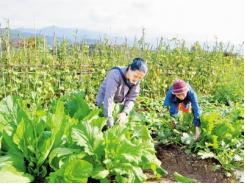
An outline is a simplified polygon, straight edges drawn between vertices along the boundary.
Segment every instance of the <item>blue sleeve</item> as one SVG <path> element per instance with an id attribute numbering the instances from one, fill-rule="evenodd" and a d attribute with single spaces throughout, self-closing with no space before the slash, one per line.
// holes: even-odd
<path id="1" fill-rule="evenodd" d="M 175 117 L 178 113 L 178 104 L 176 104 L 172 102 L 171 101 L 172 92 L 172 88 L 170 88 L 167 93 L 165 98 L 163 104 L 164 107 L 168 107 L 169 108 L 169 112 L 172 117 Z"/>
<path id="2" fill-rule="evenodd" d="M 170 106 L 170 101 L 172 93 L 172 89 L 170 88 L 167 92 L 166 96 L 163 103 L 163 106 L 168 107 Z"/>
<path id="3" fill-rule="evenodd" d="M 200 126 L 200 114 L 201 116 L 200 108 L 198 103 L 198 99 L 196 93 L 192 88 L 190 91 L 190 99 L 192 107 L 193 115 L 194 115 L 193 124 L 196 126 Z"/>

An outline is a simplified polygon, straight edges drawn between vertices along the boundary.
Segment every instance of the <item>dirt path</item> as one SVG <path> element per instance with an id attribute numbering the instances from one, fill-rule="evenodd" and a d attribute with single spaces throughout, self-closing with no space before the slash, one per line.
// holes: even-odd
<path id="1" fill-rule="evenodd" d="M 211 183 L 226 183 L 235 182 L 234 179 L 226 177 L 223 170 L 221 169 L 214 171 L 213 168 L 217 163 L 218 162 L 213 159 L 207 159 L 203 160 L 191 155 L 186 154 L 184 150 L 177 146 L 173 145 L 169 146 L 163 145 L 159 144 L 161 145 L 156 146 L 157 154 L 158 159 L 160 159 L 162 163 L 162 167 L 167 170 L 169 174 L 161 180 L 159 181 L 155 181 L 150 179 L 148 182 L 159 182 L 163 183 L 176 182 L 173 177 L 172 174 L 176 171 L 181 174 L 188 177 L 196 179 L 198 182 Z"/>

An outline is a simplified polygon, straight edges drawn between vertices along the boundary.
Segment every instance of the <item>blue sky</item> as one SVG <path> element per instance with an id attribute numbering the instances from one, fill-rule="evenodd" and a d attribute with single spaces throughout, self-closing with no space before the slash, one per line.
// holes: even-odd
<path id="1" fill-rule="evenodd" d="M 64 27 L 82 28 L 87 30 L 104 32 L 110 35 L 129 36 L 139 36 L 143 27 L 145 28 L 146 37 L 153 38 L 162 36 L 168 38 L 173 37 L 177 37 L 189 40 L 210 41 L 217 39 L 221 41 L 230 41 L 234 43 L 241 43 L 244 39 L 244 5 L 243 0 L 38 0 L 0 0 L 0 22 L 2 26 L 6 23 L 6 19 L 10 19 L 10 27 L 15 28 L 19 27 L 40 28 L 47 26 L 54 25 Z"/>

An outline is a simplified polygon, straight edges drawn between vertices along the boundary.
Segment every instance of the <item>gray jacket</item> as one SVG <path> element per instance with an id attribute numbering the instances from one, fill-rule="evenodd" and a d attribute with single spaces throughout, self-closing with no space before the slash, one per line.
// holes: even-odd
<path id="1" fill-rule="evenodd" d="M 112 117 L 113 107 L 113 103 L 123 103 L 124 107 L 123 112 L 129 113 L 132 109 L 134 105 L 134 102 L 140 91 L 140 87 L 139 83 L 131 88 L 129 92 L 129 88 L 125 83 L 119 71 L 115 69 L 111 69 L 108 73 L 100 88 L 99 92 L 96 98 L 96 104 L 100 106 L 100 105 L 104 104 L 104 116 L 107 117 L 111 118 Z M 128 67 L 120 67 L 124 74 L 127 68 Z"/>

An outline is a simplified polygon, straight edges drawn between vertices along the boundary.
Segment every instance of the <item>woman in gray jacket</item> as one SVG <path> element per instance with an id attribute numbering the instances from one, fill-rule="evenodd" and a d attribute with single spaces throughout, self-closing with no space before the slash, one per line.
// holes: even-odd
<path id="1" fill-rule="evenodd" d="M 104 116 L 108 118 L 107 125 L 110 127 L 114 125 L 114 122 L 112 114 L 113 110 L 113 103 L 119 103 L 123 104 L 123 108 L 122 112 L 118 115 L 118 119 L 119 123 L 123 123 L 127 120 L 127 116 L 132 109 L 136 98 L 139 94 L 140 90 L 140 80 L 142 80 L 146 74 L 148 69 L 143 59 L 141 58 L 135 58 L 129 66 L 125 67 L 115 67 L 110 70 L 107 75 L 101 86 L 98 94 L 96 98 L 96 106 L 104 105 Z"/>

